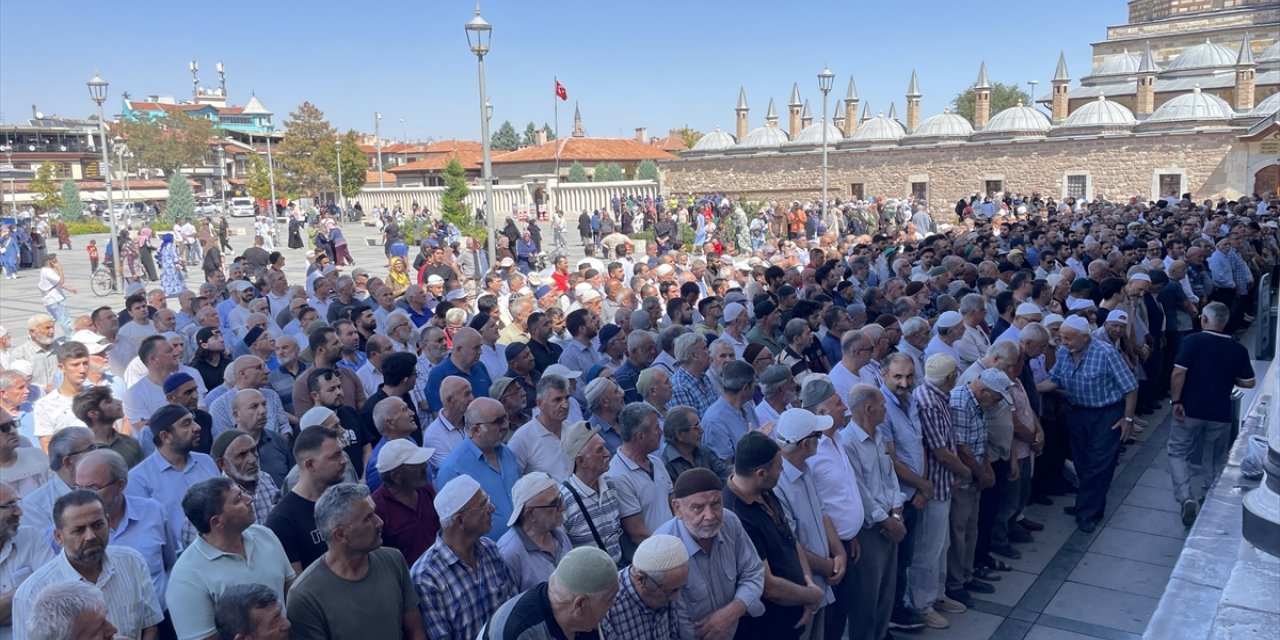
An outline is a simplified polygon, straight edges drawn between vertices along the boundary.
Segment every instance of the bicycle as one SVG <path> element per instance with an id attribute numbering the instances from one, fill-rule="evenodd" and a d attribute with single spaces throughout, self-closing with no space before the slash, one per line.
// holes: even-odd
<path id="1" fill-rule="evenodd" d="M 92 292 L 99 297 L 104 297 L 116 291 L 117 287 L 114 275 L 107 266 L 101 266 L 92 273 L 90 282 Z"/>

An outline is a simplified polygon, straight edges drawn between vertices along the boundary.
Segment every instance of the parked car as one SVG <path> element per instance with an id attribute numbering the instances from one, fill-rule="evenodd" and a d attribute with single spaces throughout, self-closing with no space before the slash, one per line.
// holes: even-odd
<path id="1" fill-rule="evenodd" d="M 248 197 L 237 197 L 230 200 L 230 213 L 232 217 L 252 217 L 255 213 L 255 208 L 253 199 Z"/>

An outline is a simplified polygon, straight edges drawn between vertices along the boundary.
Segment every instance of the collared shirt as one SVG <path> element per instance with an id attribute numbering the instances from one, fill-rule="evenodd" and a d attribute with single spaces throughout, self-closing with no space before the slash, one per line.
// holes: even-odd
<path id="1" fill-rule="evenodd" d="M 987 442 L 985 448 L 985 453 L 988 460 L 1009 460 L 1014 430 L 1013 424 L 1012 405 L 1001 400 L 991 406 L 983 408 L 985 419 Z M 966 386 L 978 377 L 988 367 L 980 360 L 972 364 L 957 377 L 957 386 Z"/>
<path id="2" fill-rule="evenodd" d="M 722 332 L 719 337 L 728 341 L 733 345 L 735 355 L 735 359 L 742 360 L 744 352 L 749 343 L 745 334 L 741 339 L 734 338 L 727 330 Z"/>
<path id="3" fill-rule="evenodd" d="M 490 502 L 494 507 L 491 531 L 485 536 L 496 541 L 505 533 L 513 507 L 511 499 L 512 488 L 521 475 L 517 457 L 506 444 L 498 444 L 496 448 L 498 467 L 494 469 L 481 450 L 468 438 L 454 450 L 443 462 L 435 485 L 442 488 L 451 480 L 461 475 L 466 475 L 477 481 L 489 497 Z"/>
<path id="4" fill-rule="evenodd" d="M 886 445 L 884 429 L 877 429 L 874 437 L 868 434 L 857 423 L 852 423 L 839 434 L 842 443 L 848 453 L 851 465 L 858 478 L 858 488 L 862 497 L 866 515 L 864 526 L 871 527 L 887 518 L 892 510 L 901 506 L 903 502 L 898 481 Z"/>
<path id="5" fill-rule="evenodd" d="M 573 371 L 578 371 L 586 374 L 593 366 L 605 362 L 598 356 L 602 355 L 587 345 L 583 345 L 578 339 L 570 339 L 561 343 L 562 351 L 558 361 Z"/>
<path id="6" fill-rule="evenodd" d="M 257 390 L 263 395 L 267 410 L 267 422 L 263 430 L 281 433 L 292 433 L 291 427 L 285 414 L 283 404 L 278 394 L 272 388 L 261 388 Z M 236 394 L 229 391 L 212 402 L 208 410 L 213 419 L 213 434 L 215 438 L 223 432 L 236 426 L 236 422 L 233 416 L 232 407 Z"/>
<path id="7" fill-rule="evenodd" d="M 781 503 L 786 520 L 795 533 L 796 539 L 809 552 L 820 557 L 828 557 L 831 551 L 823 518 L 823 505 L 816 486 L 817 478 L 807 467 L 803 469 L 797 467 L 784 457 L 782 471 L 777 485 L 774 490 Z M 834 595 L 827 585 L 825 577 L 811 571 L 811 576 L 815 584 L 826 592 L 821 607 L 834 602 Z"/>
<path id="8" fill-rule="evenodd" d="M 118 526 L 109 533 L 109 545 L 127 547 L 139 552 L 145 562 L 162 610 L 166 609 L 165 593 L 169 579 L 169 573 L 177 559 L 180 548 L 172 527 L 167 526 L 164 507 L 158 501 L 134 496 L 125 498 L 125 514 Z"/>
<path id="9" fill-rule="evenodd" d="M 817 452 L 807 460 L 808 469 L 822 489 L 820 494 L 826 515 L 830 517 L 841 540 L 848 541 L 855 538 L 864 525 L 865 512 L 858 479 L 845 448 L 837 441 L 823 435 L 819 439 Z"/>
<path id="10" fill-rule="evenodd" d="M 623 363 L 614 373 L 614 379 L 624 393 L 624 402 L 629 403 L 643 401 L 636 387 L 638 382 L 638 378 L 641 371 L 628 359 L 624 359 Z"/>
<path id="11" fill-rule="evenodd" d="M 1091 408 L 1101 408 L 1122 401 L 1127 393 L 1137 388 L 1137 382 L 1132 371 L 1125 363 L 1116 349 L 1096 340 L 1091 339 L 1077 363 L 1073 355 L 1065 345 L 1059 347 L 1055 364 L 1049 373 L 1050 379 L 1067 393 L 1071 404 Z"/>
<path id="12" fill-rule="evenodd" d="M 676 603 L 670 602 L 656 610 L 651 609 L 640 598 L 631 579 L 632 568 L 628 567 L 619 571 L 619 590 L 612 606 L 601 624 L 604 638 L 624 638 L 628 640 L 668 640 L 680 637 Z"/>
<path id="13" fill-rule="evenodd" d="M 482 354 L 479 362 L 484 366 L 491 379 L 495 379 L 502 376 L 508 368 L 508 363 L 505 356 L 505 345 L 500 343 L 490 347 L 488 344 L 482 344 Z M 378 374 L 380 379 L 382 374 Z M 379 378 L 379 385 L 381 381 Z"/>
<path id="14" fill-rule="evenodd" d="M 737 442 L 750 431 L 760 430 L 760 421 L 750 403 L 744 403 L 742 409 L 736 409 L 722 397 L 714 402 L 703 414 L 702 423 L 704 428 L 703 445 L 723 460 L 732 460 Z"/>
<path id="15" fill-rule="evenodd" d="M 263 430 L 256 445 L 259 461 L 260 472 L 266 474 L 277 485 L 283 482 L 289 471 L 295 464 L 291 446 L 282 435 Z"/>
<path id="16" fill-rule="evenodd" d="M 20 526 L 14 534 L 0 546 L 0 593 L 8 593 L 14 591 L 26 580 L 53 558 L 54 554 L 41 531 L 29 526 Z M 11 626 L 4 624 L 0 626 L 0 640 L 9 640 L 12 636 Z"/>
<path id="17" fill-rule="evenodd" d="M 434 448 L 434 450 L 429 460 L 429 472 L 432 478 L 437 476 L 441 465 L 451 452 L 462 443 L 466 438 L 462 428 L 451 423 L 442 412 L 427 426 L 423 436 L 423 448 Z"/>
<path id="18" fill-rule="evenodd" d="M 181 524 L 186 518 L 181 502 L 188 489 L 201 481 L 221 475 L 214 460 L 208 455 L 196 452 L 189 453 L 186 468 L 178 470 L 157 450 L 130 471 L 126 494 L 154 499 L 165 507 L 170 528 L 174 531 L 175 538 L 179 536 Z"/>
<path id="19" fill-rule="evenodd" d="M 179 558 L 173 569 L 167 593 L 167 598 L 179 640 L 202 640 L 216 633 L 214 621 L 214 606 L 216 598 L 230 586 L 242 584 L 261 584 L 269 588 L 283 601 L 285 584 L 297 577 L 281 544 L 273 532 L 265 526 L 254 524 L 242 533 L 245 555 L 221 551 L 207 542 L 203 537 L 197 537 Z"/>
<path id="20" fill-rule="evenodd" d="M 764 581 L 764 565 L 736 514 L 725 508 L 720 530 L 713 541 L 709 552 L 705 551 L 679 518 L 673 518 L 652 533 L 672 535 L 681 539 L 689 555 L 689 576 L 676 604 L 680 640 L 697 640 L 696 623 L 735 600 L 745 603 L 749 616 L 760 616 L 764 611 L 762 600 Z M 726 637 L 732 637 L 736 630 L 735 626 Z M 749 625 L 750 621 L 745 619 L 741 622 Z"/>
<path id="21" fill-rule="evenodd" d="M 768 565 L 770 574 L 775 578 L 800 586 L 805 584 L 805 576 L 797 547 L 797 540 L 791 526 L 784 517 L 781 503 L 772 490 L 763 490 L 757 500 L 748 502 L 726 485 L 722 492 L 725 512 L 731 511 L 737 515 L 761 559 Z M 751 621 L 752 629 L 755 634 L 766 638 L 799 638 L 795 626 L 801 617 L 803 608 L 799 605 L 788 605 L 779 603 L 766 594 L 761 596 L 765 606 L 765 613 Z"/>
<path id="22" fill-rule="evenodd" d="M 964 335 L 953 345 L 958 355 L 957 366 L 959 370 L 963 370 L 979 359 L 985 356 L 987 350 L 990 346 L 990 340 L 984 331 L 979 327 L 966 325 Z"/>
<path id="23" fill-rule="evenodd" d="M 922 478 L 925 474 L 925 454 L 918 410 L 910 395 L 907 396 L 906 407 L 902 406 L 900 399 L 882 384 L 880 388 L 885 401 L 886 414 L 885 421 L 877 431 L 883 432 L 885 441 L 894 443 L 894 457 L 914 473 Z M 907 499 L 913 498 L 916 488 L 904 484 L 900 487 Z"/>
<path id="24" fill-rule="evenodd" d="M 487 397 L 492 382 L 485 367 L 478 362 L 472 366 L 469 372 L 462 371 L 454 362 L 450 356 L 431 369 L 426 379 L 424 394 L 429 407 L 431 411 L 441 411 L 443 404 L 440 394 L 440 388 L 445 378 L 451 376 L 456 376 L 464 379 L 471 385 L 474 398 Z"/>
<path id="25" fill-rule="evenodd" d="M 138 552 L 127 547 L 108 545 L 105 550 L 101 572 L 96 582 L 87 581 L 67 560 L 65 552 L 57 555 L 25 580 L 15 593 L 12 604 L 12 631 L 14 640 L 25 640 L 28 636 L 28 622 L 35 609 L 35 600 L 42 590 L 52 584 L 66 582 L 82 582 L 95 587 L 101 591 L 106 601 L 107 618 L 118 630 L 118 635 L 131 638 L 141 638 L 144 630 L 159 624 L 164 617 L 153 583 L 148 574 L 145 561 Z"/>
<path id="26" fill-rule="evenodd" d="M 530 539 L 520 527 L 511 528 L 496 542 L 503 559 L 511 573 L 517 591 L 524 591 L 548 580 L 551 574 L 564 556 L 574 547 L 561 527 L 557 527 L 550 532 L 555 552 L 548 552 Z"/>
<path id="27" fill-rule="evenodd" d="M 602 437 L 604 443 L 610 454 L 614 454 L 623 443 L 622 436 L 613 426 L 606 422 L 597 414 L 593 414 L 589 419 L 589 423 L 594 426 L 599 428 L 598 434 Z"/>
<path id="28" fill-rule="evenodd" d="M 264 525 L 272 510 L 279 501 L 281 492 L 269 475 L 260 472 L 251 500 L 251 504 L 255 515 L 255 524 Z M 197 537 L 197 531 L 187 518 L 183 523 L 180 534 L 180 544 L 183 549 L 189 547 Z"/>
<path id="29" fill-rule="evenodd" d="M 416 561 L 436 540 L 440 527 L 440 522 L 433 503 L 436 493 L 430 485 L 419 488 L 416 493 L 417 503 L 414 509 L 394 498 L 385 485 L 373 492 L 372 497 L 377 515 L 383 520 L 383 539 L 384 545 L 396 548 L 401 552 L 406 562 Z"/>
<path id="30" fill-rule="evenodd" d="M 372 362 L 366 360 L 365 364 L 360 367 L 356 372 L 358 378 L 367 397 L 375 394 L 383 383 L 383 375 L 380 371 L 376 370 Z"/>
<path id="31" fill-rule="evenodd" d="M 925 375 L 924 364 L 926 357 L 923 351 L 903 339 L 896 346 L 898 352 L 903 353 L 909 356 L 913 362 L 915 377 L 915 381 L 921 381 L 925 379 Z"/>
<path id="32" fill-rule="evenodd" d="M 569 466 L 563 451 L 560 437 L 552 433 L 536 417 L 520 427 L 511 437 L 507 445 L 515 455 L 522 475 L 535 471 L 544 471 L 561 483 L 569 474 Z"/>
<path id="33" fill-rule="evenodd" d="M 423 616 L 427 637 L 437 640 L 471 640 L 477 636 L 492 614 L 507 600 L 516 595 L 515 580 L 494 542 L 482 537 L 477 542 L 474 552 L 476 563 L 475 569 L 462 562 L 448 545 L 440 538 L 413 564 L 410 572 L 412 581 L 421 601 L 419 608 Z"/>
<path id="34" fill-rule="evenodd" d="M 347 359 L 347 353 L 337 361 L 337 365 L 348 369 L 354 372 L 358 372 L 368 361 L 367 355 L 364 352 L 356 350 L 354 354 L 356 358 L 354 362 Z"/>
<path id="35" fill-rule="evenodd" d="M 938 354 L 946 354 L 952 356 L 959 364 L 960 358 L 958 350 L 955 345 L 947 345 L 938 335 L 934 335 L 931 339 L 924 352 L 924 358 L 926 362 L 932 356 Z"/>
<path id="36" fill-rule="evenodd" d="M 682 405 L 692 407 L 698 415 L 703 415 L 718 398 L 704 373 L 700 378 L 696 378 L 683 367 L 677 367 L 671 376 L 672 388 L 672 396 L 667 405 L 667 409 Z"/>
<path id="37" fill-rule="evenodd" d="M 545 344 L 529 338 L 527 342 L 535 360 L 535 371 L 540 375 L 550 366 L 559 362 L 560 357 L 564 348 L 552 340 L 548 340 Z"/>
<path id="38" fill-rule="evenodd" d="M 75 396 L 65 396 L 59 387 L 52 391 L 40 397 L 34 404 L 33 408 L 34 424 L 34 433 L 36 437 L 49 437 L 68 424 L 65 420 L 64 416 L 72 416 L 72 401 Z"/>
<path id="39" fill-rule="evenodd" d="M 692 453 L 694 459 L 690 460 L 685 458 L 671 445 L 664 446 L 660 455 L 666 467 L 670 478 L 676 479 L 684 472 L 694 468 L 706 468 L 714 472 L 720 479 L 722 484 L 726 482 L 732 471 L 731 467 L 725 463 L 706 448 L 701 446 L 695 447 Z"/>
<path id="40" fill-rule="evenodd" d="M 757 343 L 768 348 L 775 358 L 782 353 L 782 345 L 778 342 L 774 336 L 765 334 L 759 324 L 755 324 L 744 336 L 749 343 Z"/>
<path id="41" fill-rule="evenodd" d="M 986 414 L 967 384 L 959 384 L 950 392 L 949 405 L 951 410 L 954 439 L 956 446 L 966 446 L 978 461 L 983 461 L 988 437 L 987 421 Z"/>
<path id="42" fill-rule="evenodd" d="M 47 345 L 41 345 L 29 339 L 12 349 L 10 355 L 11 361 L 24 360 L 33 363 L 33 372 L 31 378 L 32 385 L 42 389 L 47 385 L 52 384 L 54 377 L 59 371 L 57 367 L 56 349 L 60 342 L 56 340 Z"/>
<path id="43" fill-rule="evenodd" d="M 651 532 L 659 526 L 672 518 L 670 499 L 673 483 L 660 457 L 651 453 L 647 457 L 651 469 L 646 470 L 620 450 L 611 460 L 607 474 L 616 488 L 620 517 L 625 518 L 637 514 L 641 515 L 645 528 Z"/>
<path id="44" fill-rule="evenodd" d="M 933 500 L 946 501 L 950 499 L 951 486 L 954 482 L 954 472 L 944 466 L 934 453 L 936 449 L 945 448 L 953 454 L 956 453 L 952 413 L 948 395 L 931 382 L 926 381 L 913 390 L 912 395 L 918 414 L 927 464 L 927 478 L 933 486 Z"/>
<path id="45" fill-rule="evenodd" d="M 603 546 L 602 550 L 606 551 L 617 564 L 622 558 L 620 542 L 621 530 L 617 492 L 611 479 L 605 474 L 598 479 L 599 488 L 586 485 L 575 473 L 560 486 L 560 493 L 565 505 L 563 529 L 574 547 L 587 546 Z M 600 535 L 600 543 L 596 539 L 596 534 Z M 595 530 L 593 535 L 592 524 Z"/>

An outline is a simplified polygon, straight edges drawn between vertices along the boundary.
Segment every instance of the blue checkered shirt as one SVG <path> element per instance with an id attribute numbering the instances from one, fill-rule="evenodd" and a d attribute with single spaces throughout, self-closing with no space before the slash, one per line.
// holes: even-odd
<path id="1" fill-rule="evenodd" d="M 515 582 L 495 543 L 487 538 L 479 538 L 475 551 L 477 567 L 474 571 L 459 559 L 441 537 L 410 568 L 411 579 L 421 600 L 419 605 L 427 635 L 434 640 L 471 640 L 476 637 L 494 612 L 506 601 L 516 595 Z"/>
<path id="2" fill-rule="evenodd" d="M 708 380 L 705 374 L 699 379 L 695 378 L 686 370 L 682 367 L 677 367 L 671 379 L 673 389 L 671 399 L 667 404 L 668 409 L 681 405 L 692 407 L 698 415 L 702 416 L 718 397 Z"/>
<path id="3" fill-rule="evenodd" d="M 1049 379 L 1066 392 L 1072 405 L 1090 408 L 1102 408 L 1122 401 L 1127 393 L 1137 388 L 1137 382 L 1133 373 L 1115 348 L 1097 339 L 1091 339 L 1077 364 L 1065 345 L 1059 347 L 1055 364 L 1049 374 Z"/>
<path id="4" fill-rule="evenodd" d="M 1242 257 L 1241 252 L 1234 248 L 1229 251 L 1227 255 L 1231 268 L 1231 273 L 1238 295 L 1243 295 L 1247 294 L 1249 285 L 1253 282 L 1252 272 Z"/>
<path id="5" fill-rule="evenodd" d="M 956 446 L 967 446 L 978 461 L 984 460 L 985 446 L 988 437 L 985 412 L 967 384 L 957 386 L 951 391 L 949 403 L 951 408 L 955 442 Z"/>
<path id="6" fill-rule="evenodd" d="M 602 637 L 632 640 L 667 640 L 680 637 L 675 603 L 671 602 L 656 611 L 649 608 L 640 598 L 631 579 L 631 566 L 619 571 L 620 587 L 614 602 L 601 625 Z"/>

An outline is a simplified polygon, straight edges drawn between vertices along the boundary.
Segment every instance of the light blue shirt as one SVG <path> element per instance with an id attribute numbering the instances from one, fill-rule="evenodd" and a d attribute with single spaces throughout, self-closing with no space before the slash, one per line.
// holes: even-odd
<path id="1" fill-rule="evenodd" d="M 677 536 L 683 542 L 689 557 L 689 576 L 677 602 L 677 614 L 681 631 L 680 640 L 696 640 L 696 623 L 735 600 L 741 600 L 746 606 L 749 617 L 763 615 L 764 565 L 736 514 L 725 509 L 721 527 L 712 544 L 710 552 L 705 551 L 679 518 L 673 518 L 658 528 L 652 533 Z M 739 623 L 749 625 L 751 621 L 744 618 Z M 732 637 L 737 628 L 731 630 L 727 637 Z"/>
<path id="2" fill-rule="evenodd" d="M 164 508 L 169 529 L 174 540 L 179 539 L 182 524 L 186 519 L 181 503 L 187 490 L 198 482 L 221 475 L 217 465 L 209 455 L 191 451 L 185 469 L 180 470 L 173 466 L 156 450 L 130 471 L 126 495 L 150 498 L 159 502 Z"/>
<path id="3" fill-rule="evenodd" d="M 749 401 L 744 404 L 741 411 L 735 409 L 722 397 L 712 404 L 701 418 L 704 429 L 703 445 L 713 452 L 721 460 L 730 460 L 734 458 L 736 443 L 750 431 L 759 430 L 760 426 L 759 420 Z"/>
<path id="4" fill-rule="evenodd" d="M 881 390 L 885 400 L 886 415 L 885 420 L 878 431 L 884 434 L 885 442 L 894 442 L 894 451 L 896 459 L 922 478 L 925 474 L 925 458 L 922 429 L 917 407 L 908 395 L 906 407 L 901 405 L 897 397 L 882 384 Z M 914 496 L 916 488 L 902 483 L 901 490 L 908 500 Z"/>
<path id="5" fill-rule="evenodd" d="M 245 552 L 244 556 L 221 551 L 209 544 L 201 537 L 197 537 L 182 554 L 175 565 L 167 594 L 168 601 L 172 604 L 174 626 L 179 640 L 201 640 L 217 633 L 214 621 L 214 605 L 216 598 L 232 585 L 258 583 L 271 589 L 283 602 L 285 584 L 296 576 L 278 539 L 271 530 L 264 526 L 255 524 L 247 528 L 242 534 Z"/>
<path id="6" fill-rule="evenodd" d="M 149 572 L 162 610 L 167 609 L 165 595 L 171 570 L 180 552 L 178 540 L 173 528 L 166 525 L 164 506 L 155 500 L 132 495 L 125 500 L 125 514 L 118 526 L 109 532 L 109 545 L 126 547 L 136 550 L 141 554 Z"/>
<path id="7" fill-rule="evenodd" d="M 801 469 L 792 464 L 789 459 L 783 458 L 783 468 L 775 492 L 781 503 L 788 523 L 795 533 L 798 543 L 808 551 L 819 557 L 827 557 L 830 553 L 828 540 L 823 517 L 823 504 L 815 484 L 819 479 L 806 468 Z M 811 572 L 814 583 L 825 591 L 822 607 L 834 601 L 834 596 L 823 576 Z"/>
<path id="8" fill-rule="evenodd" d="M 466 475 L 477 481 L 485 492 L 494 508 L 491 531 L 484 536 L 496 542 L 505 534 L 508 528 L 507 523 L 513 510 L 511 496 L 514 485 L 521 475 L 515 455 L 506 445 L 498 444 L 497 451 L 500 466 L 496 469 L 489 464 L 483 453 L 470 439 L 466 439 L 443 462 L 437 478 L 436 489 L 440 490 L 451 480 L 461 475 Z"/>
<path id="9" fill-rule="evenodd" d="M 107 604 L 106 618 L 118 629 L 120 637 L 140 638 L 144 630 L 160 623 L 164 617 L 152 582 L 148 577 L 144 561 L 138 552 L 126 547 L 108 545 L 102 564 L 102 570 L 96 582 L 90 583 L 69 563 L 64 552 L 55 557 L 27 578 L 17 590 L 13 599 L 12 629 L 14 640 L 25 640 L 28 636 L 29 619 L 34 610 L 35 600 L 42 590 L 51 584 L 75 581 L 80 581 L 95 587 L 102 592 Z"/>

